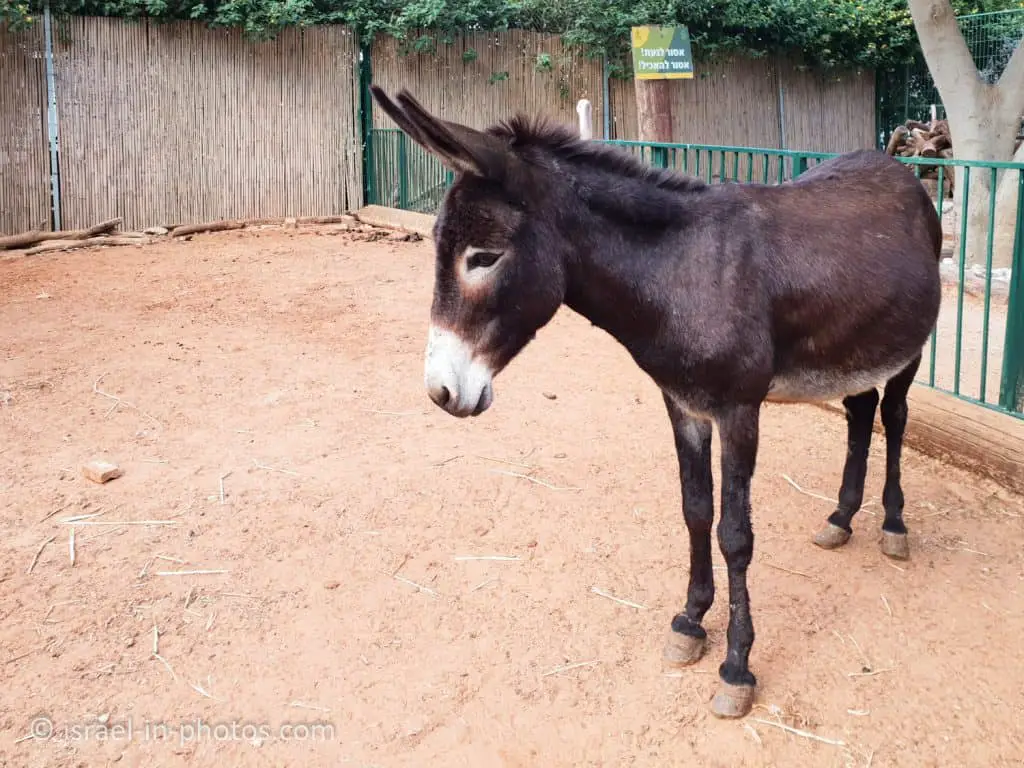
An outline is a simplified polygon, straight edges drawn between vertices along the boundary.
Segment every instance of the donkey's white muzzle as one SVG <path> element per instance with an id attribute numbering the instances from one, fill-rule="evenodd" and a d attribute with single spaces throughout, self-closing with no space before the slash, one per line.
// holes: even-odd
<path id="1" fill-rule="evenodd" d="M 490 367 L 473 358 L 473 350 L 466 342 L 450 331 L 431 326 L 428 333 L 425 360 L 425 382 L 428 394 L 432 401 L 447 412 L 459 418 L 483 413 L 493 402 L 492 371 Z"/>

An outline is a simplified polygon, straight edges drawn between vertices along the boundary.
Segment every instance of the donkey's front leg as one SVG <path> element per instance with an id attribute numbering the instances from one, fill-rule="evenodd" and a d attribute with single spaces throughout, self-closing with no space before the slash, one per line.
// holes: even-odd
<path id="1" fill-rule="evenodd" d="M 714 589 L 711 553 L 711 532 L 713 520 L 713 486 L 711 458 L 712 425 L 710 421 L 697 418 L 688 414 L 670 396 L 664 395 L 671 421 L 678 460 L 684 520 L 688 531 L 690 547 L 690 564 L 686 608 L 673 618 L 667 637 L 663 656 L 666 664 L 675 667 L 689 666 L 700 659 L 705 648 L 706 632 L 701 625 L 702 619 L 713 603 Z"/>
<path id="2" fill-rule="evenodd" d="M 721 469 L 722 479 L 720 519 L 717 531 L 719 544 L 727 566 L 729 593 L 729 621 L 727 635 L 727 655 L 719 670 L 722 684 L 712 703 L 712 713 L 719 717 L 744 717 L 752 708 L 757 678 L 749 671 L 748 660 L 755 635 L 751 615 L 746 575 L 752 558 L 754 538 L 751 521 L 751 480 L 755 468 L 759 431 L 759 405 L 740 405 L 731 407 L 720 414 L 717 420 L 722 448 Z"/>

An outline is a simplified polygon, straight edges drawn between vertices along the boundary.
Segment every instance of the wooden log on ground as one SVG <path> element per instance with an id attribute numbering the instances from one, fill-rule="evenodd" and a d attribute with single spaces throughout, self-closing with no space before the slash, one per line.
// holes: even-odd
<path id="1" fill-rule="evenodd" d="M 25 248 L 42 241 L 48 233 L 38 229 L 8 236 L 0 237 L 0 249 L 4 250 Z"/>
<path id="2" fill-rule="evenodd" d="M 237 220 L 221 220 L 203 223 L 181 225 L 169 228 L 171 237 L 178 237 L 193 234 L 218 232 L 243 229 L 252 226 L 281 226 L 293 221 L 297 224 L 312 224 L 345 223 L 354 221 L 351 215 L 338 215 L 334 216 L 285 218 L 281 217 L 243 219 Z"/>
<path id="3" fill-rule="evenodd" d="M 290 218 L 280 217 L 263 217 L 247 219 L 227 220 L 219 220 L 211 222 L 187 224 L 177 224 L 160 228 L 166 229 L 171 237 L 178 237 L 195 234 L 237 230 L 249 227 L 266 226 L 336 224 L 355 223 L 355 217 L 350 214 L 340 214 L 323 216 L 306 216 Z"/>
<path id="4" fill-rule="evenodd" d="M 899 126 L 894 130 L 886 148 L 886 153 L 892 156 L 896 155 L 897 151 L 902 145 L 909 132 L 907 128 L 903 126 Z"/>
<path id="5" fill-rule="evenodd" d="M 43 243 L 24 251 L 24 255 L 33 255 L 46 252 L 59 251 L 105 246 L 117 246 L 140 245 L 148 243 L 148 238 L 107 236 L 96 237 L 73 240 L 56 240 Z"/>
<path id="6" fill-rule="evenodd" d="M 919 155 L 921 143 L 912 133 L 906 139 L 900 152 L 901 155 L 907 157 L 915 157 Z"/>
<path id="7" fill-rule="evenodd" d="M 926 157 L 937 157 L 941 151 L 952 147 L 951 139 L 948 134 L 933 134 L 932 138 L 925 142 L 921 148 L 921 156 Z"/>
<path id="8" fill-rule="evenodd" d="M 60 240 L 60 241 L 85 239 L 108 233 L 117 227 L 123 221 L 120 217 L 99 223 L 86 229 L 63 231 L 43 231 L 39 229 L 11 236 L 0 238 L 0 249 L 26 248 L 45 241 Z"/>
<path id="9" fill-rule="evenodd" d="M 242 220 L 219 220 L 221 221 L 184 225 L 173 229 L 170 234 L 174 237 L 178 237 L 191 234 L 227 231 L 241 229 L 246 226 L 246 222 Z"/>
<path id="10" fill-rule="evenodd" d="M 932 138 L 932 134 L 927 131 L 916 128 L 910 131 L 913 141 L 913 142 L 919 153 L 921 148 Z"/>
<path id="11" fill-rule="evenodd" d="M 915 383 L 908 395 L 909 418 L 905 436 L 905 445 L 917 451 L 989 479 L 1017 493 L 1024 487 L 1024 421 L 960 400 L 953 396 Z M 842 406 L 832 403 L 822 404 L 825 409 L 845 416 Z M 884 429 L 876 419 L 875 431 L 884 435 Z"/>
<path id="12" fill-rule="evenodd" d="M 287 221 L 287 219 L 283 217 L 260 217 L 262 218 L 245 219 L 241 221 L 244 227 L 257 226 L 279 226 L 284 225 Z"/>
<path id="13" fill-rule="evenodd" d="M 52 233 L 58 236 L 51 239 L 70 240 L 76 240 L 89 238 L 108 233 L 121 224 L 123 219 L 117 216 L 116 218 L 103 222 L 83 230 L 76 230 L 64 232 Z"/>
<path id="14" fill-rule="evenodd" d="M 300 225 L 344 224 L 347 223 L 356 223 L 356 218 L 350 214 L 340 214 L 342 215 L 318 216 L 311 216 L 297 217 L 296 222 Z"/>

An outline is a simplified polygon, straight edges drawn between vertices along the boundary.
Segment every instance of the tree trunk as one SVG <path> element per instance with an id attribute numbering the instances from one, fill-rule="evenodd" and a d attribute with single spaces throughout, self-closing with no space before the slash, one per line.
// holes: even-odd
<path id="1" fill-rule="evenodd" d="M 962 171 L 954 192 L 957 225 L 954 234 L 954 246 L 957 260 L 963 246 L 966 265 L 984 267 L 987 263 L 989 240 L 992 241 L 992 269 L 1008 268 L 1012 264 L 1016 215 L 1018 171 L 999 171 L 994 174 L 991 169 L 974 167 L 970 171 L 968 199 L 966 207 L 967 217 L 966 242 L 961 246 L 963 203 L 966 169 Z M 993 119 L 974 122 L 966 134 L 954 133 L 954 153 L 960 158 L 981 161 L 1008 161 L 1013 159 L 1013 149 L 1017 126 L 1001 126 Z M 995 217 L 990 238 L 990 212 L 993 195 L 996 202 Z M 960 122 L 952 118 L 954 132 L 960 126 Z"/>
<path id="2" fill-rule="evenodd" d="M 638 115 L 639 139 L 643 142 L 662 142 L 667 143 L 672 141 L 672 80 L 635 80 L 635 87 Z"/>
<path id="3" fill-rule="evenodd" d="M 1024 45 L 1018 44 L 996 85 L 982 80 L 961 32 L 949 0 L 907 0 L 925 59 L 946 109 L 954 152 L 957 159 L 983 161 L 1009 161 L 1014 157 L 1015 142 L 1024 109 Z M 998 268 L 1011 266 L 1015 218 L 1017 171 L 997 173 L 994 184 L 991 170 L 975 168 L 970 171 L 970 188 L 966 205 L 966 243 L 960 244 L 960 222 L 954 232 L 958 255 L 962 244 L 966 264 L 985 265 L 989 242 L 989 225 L 993 223 L 992 266 Z M 963 196 L 965 169 L 958 173 L 954 193 L 958 220 L 964 210 Z M 990 223 L 990 204 L 994 194 L 997 203 L 995 221 Z M 1004 180 L 1012 190 L 1000 191 L 1000 182 Z"/>
<path id="4" fill-rule="evenodd" d="M 1019 185 L 1022 171 L 1002 171 L 997 191 L 996 218 L 994 231 L 995 235 L 993 254 L 993 269 L 1012 267 L 1013 251 L 1017 234 Z M 1024 163 L 1024 149 L 1019 147 L 1011 159 L 1015 162 Z M 1021 237 L 1024 237 L 1024 232 L 1020 232 Z"/>

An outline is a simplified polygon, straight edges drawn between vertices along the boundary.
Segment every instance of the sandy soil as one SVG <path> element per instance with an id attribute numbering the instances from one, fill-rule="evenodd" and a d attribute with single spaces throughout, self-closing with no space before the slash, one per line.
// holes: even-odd
<path id="1" fill-rule="evenodd" d="M 768 406 L 754 487 L 755 561 L 751 574 L 759 696 L 750 719 L 723 723 L 707 713 L 724 650 L 724 580 L 708 618 L 709 652 L 682 676 L 665 676 L 660 661 L 663 635 L 685 595 L 688 548 L 669 426 L 657 391 L 613 340 L 564 311 L 496 382 L 496 405 L 481 419 L 457 421 L 430 404 L 422 389 L 421 361 L 432 276 L 430 243 L 363 242 L 346 235 L 268 231 L 202 236 L 188 242 L 42 256 L 0 264 L 0 707 L 0 764 L 7 766 L 706 766 L 1010 766 L 1024 754 L 1024 668 L 1019 662 L 1024 625 L 1024 499 L 910 451 L 903 466 L 913 560 L 892 565 L 877 550 L 883 441 L 873 441 L 866 508 L 846 549 L 824 553 L 809 542 L 832 506 L 793 487 L 834 497 L 846 446 L 843 420 L 812 407 Z M 118 462 L 125 474 L 101 487 L 82 478 L 78 467 L 96 456 Z M 594 587 L 641 607 L 620 604 L 593 591 Z M 90 513 L 89 526 L 62 521 Z M 277 729 L 300 723 L 291 739 Z M 784 731 L 780 723 L 827 741 Z"/>

